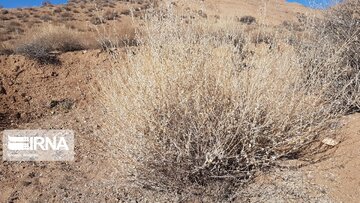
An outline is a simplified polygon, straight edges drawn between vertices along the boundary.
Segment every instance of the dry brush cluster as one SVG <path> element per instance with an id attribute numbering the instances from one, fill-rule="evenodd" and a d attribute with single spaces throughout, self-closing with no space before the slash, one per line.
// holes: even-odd
<path id="1" fill-rule="evenodd" d="M 108 72 L 103 74 L 101 79 L 104 104 L 108 107 L 111 128 L 117 128 L 117 135 L 109 137 L 112 143 L 118 143 L 121 150 L 118 160 L 127 167 L 130 180 L 144 188 L 160 191 L 173 192 L 185 199 L 189 195 L 200 194 L 212 187 L 218 187 L 219 191 L 207 193 L 218 201 L 232 196 L 235 192 L 234 188 L 253 179 L 256 173 L 276 165 L 279 160 L 299 158 L 317 152 L 322 137 L 337 117 L 348 111 L 350 106 L 359 101 L 359 76 L 358 61 L 352 61 L 358 52 L 352 47 L 347 47 L 344 51 L 327 53 L 329 46 L 334 50 L 339 50 L 339 44 L 353 46 L 357 39 L 347 37 L 344 42 L 332 38 L 321 46 L 319 42 L 312 41 L 311 47 L 297 44 L 295 48 L 279 49 L 273 48 L 260 54 L 251 54 L 252 44 L 251 36 L 247 36 L 234 22 L 216 21 L 209 19 L 197 19 L 190 22 L 185 20 L 169 8 L 168 12 L 156 12 L 148 14 L 137 40 L 141 46 L 129 48 L 124 61 L 116 61 L 114 68 Z M 307 30 L 307 40 L 313 40 L 318 32 L 313 27 Z M 351 76 L 345 77 L 349 65 L 353 71 Z M 281 43 L 282 39 L 275 39 L 271 44 Z M 328 23 L 329 19 L 320 21 L 322 25 Z"/>
<path id="2" fill-rule="evenodd" d="M 298 47 L 300 51 L 306 55 L 300 54 L 302 60 L 307 61 L 307 68 L 310 73 L 314 67 L 314 66 L 319 67 L 322 72 L 327 72 L 332 71 L 336 73 L 338 77 L 333 79 L 332 87 L 334 90 L 330 93 L 333 97 L 333 99 L 339 102 L 340 107 L 346 107 L 348 112 L 360 111 L 360 35 L 360 2 L 357 0 L 347 0 L 327 10 L 323 19 L 316 19 L 312 22 L 308 23 L 309 29 L 312 31 L 310 39 L 305 41 Z M 333 93 L 342 88 L 342 90 L 339 95 Z"/>
<path id="3" fill-rule="evenodd" d="M 35 29 L 15 47 L 15 52 L 23 55 L 32 59 L 36 60 L 41 63 L 57 63 L 58 61 L 57 57 L 52 52 L 64 52 L 82 50 L 86 48 L 85 42 L 81 38 L 79 33 L 64 26 L 57 26 L 51 24 Z"/>

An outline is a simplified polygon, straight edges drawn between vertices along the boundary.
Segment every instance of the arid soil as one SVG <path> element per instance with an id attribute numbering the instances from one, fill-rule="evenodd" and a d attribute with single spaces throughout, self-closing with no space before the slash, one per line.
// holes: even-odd
<path id="1" fill-rule="evenodd" d="M 358 173 L 360 166 L 360 114 L 346 116 L 344 119 L 344 126 L 340 133 L 343 137 L 343 141 L 329 158 L 316 164 L 305 167 L 302 170 L 313 182 L 324 187 L 326 192 L 330 194 L 334 202 L 357 202 L 360 197 L 360 177 Z"/>
<path id="2" fill-rule="evenodd" d="M 104 133 L 103 125 L 106 120 L 106 111 L 97 103 L 96 92 L 98 87 L 96 78 L 97 72 L 111 68 L 107 53 L 98 49 L 64 53 L 59 55 L 60 65 L 43 65 L 19 55 L 0 56 L 0 130 L 9 129 L 71 129 L 75 131 L 75 162 L 15 162 L 1 161 L 0 168 L 0 202 L 133 202 L 146 201 L 145 197 L 133 191 L 128 191 L 120 177 L 119 167 L 116 163 L 116 155 L 109 147 L 105 136 L 111 136 Z M 343 141 L 330 151 L 332 155 L 319 162 L 298 168 L 275 169 L 267 174 L 263 175 L 256 181 L 249 186 L 249 192 L 259 191 L 244 199 L 251 202 L 356 202 L 360 197 L 360 177 L 358 173 L 360 166 L 360 114 L 348 115 L 342 119 L 343 128 L 337 132 L 343 137 Z M 208 14 L 223 17 L 230 17 L 252 15 L 259 19 L 264 18 L 274 25 L 279 24 L 286 20 L 297 20 L 296 15 L 305 12 L 315 12 L 296 4 L 291 4 L 276 0 L 265 1 L 267 6 L 256 1 L 221 0 L 217 1 L 204 1 L 208 8 Z M 1 39 L 4 43 L 10 44 L 25 35 L 27 28 L 21 25 L 35 20 L 38 14 L 49 15 L 63 23 L 59 17 L 51 15 L 58 6 L 25 10 L 12 10 L 7 14 L 0 14 L 1 18 L 8 15 L 9 21 L 2 19 L 0 23 Z M 67 21 L 75 26 L 84 22 L 90 22 L 90 17 L 85 14 L 89 9 L 91 4 L 73 2 L 79 12 L 71 15 L 76 19 Z M 21 23 L 13 29 L 25 29 L 16 36 L 13 31 L 5 33 L 6 28 L 15 21 Z M 120 12 L 129 4 L 138 6 L 143 4 L 137 2 L 133 3 L 120 3 L 111 8 Z M 34 16 L 15 19 L 18 13 Z M 259 15 L 261 8 L 267 11 L 265 16 Z M 2 156 L 2 142 L 0 142 L 0 153 Z M 89 28 L 82 24 L 84 30 Z M 239 202 L 244 201 L 240 197 Z"/>
<path id="3" fill-rule="evenodd" d="M 61 66 L 42 66 L 28 61 L 20 56 L 1 57 L 1 67 L 7 67 L 1 69 L 2 86 L 6 89 L 6 94 L 1 95 L 2 129 L 73 129 L 76 133 L 76 161 L 67 163 L 34 163 L 2 162 L 0 173 L 1 185 L 0 202 L 26 202 L 30 200 L 37 200 L 41 202 L 54 201 L 66 201 L 67 197 L 73 201 L 87 198 L 96 200 L 97 194 L 101 200 L 106 200 L 105 190 L 98 194 L 92 191 L 85 192 L 83 188 L 99 188 L 97 190 L 104 187 L 98 187 L 84 186 L 88 184 L 102 184 L 106 182 L 91 183 L 102 176 L 109 178 L 113 176 L 102 174 L 112 168 L 105 163 L 107 159 L 103 156 L 104 147 L 95 131 L 101 127 L 101 120 L 96 117 L 95 110 L 101 110 L 101 108 L 94 109 L 94 97 L 90 93 L 90 89 L 95 87 L 93 71 L 100 68 L 106 68 L 106 59 L 105 54 L 98 51 L 88 51 L 90 52 L 66 53 L 59 57 L 63 62 Z"/>
<path id="4" fill-rule="evenodd" d="M 216 0 L 205 1 L 213 11 L 220 14 L 225 17 L 230 17 L 230 18 L 235 16 L 239 17 L 248 15 L 256 17 L 260 22 L 275 25 L 281 24 L 285 21 L 290 21 L 297 20 L 298 16 L 304 13 L 316 13 L 316 11 L 306 8 L 300 4 L 294 3 L 288 3 L 284 0 L 276 0 L 254 1 L 245 1 L 223 0 L 218 1 Z"/>

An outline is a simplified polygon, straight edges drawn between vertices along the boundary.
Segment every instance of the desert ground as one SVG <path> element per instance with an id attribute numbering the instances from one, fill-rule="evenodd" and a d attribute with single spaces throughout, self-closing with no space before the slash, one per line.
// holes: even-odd
<path id="1" fill-rule="evenodd" d="M 129 108 L 144 108 L 135 105 L 137 96 L 126 98 L 127 91 L 121 88 L 122 83 L 112 83 L 117 80 L 113 75 L 126 73 L 113 71 L 117 67 L 125 67 L 129 64 L 147 64 L 151 67 L 158 63 L 154 50 L 168 49 L 165 44 L 179 39 L 169 36 L 177 32 L 170 29 L 169 33 L 160 32 L 168 28 L 159 28 L 159 39 L 166 43 L 148 50 L 152 55 L 141 51 L 151 40 L 142 42 L 138 37 L 146 36 L 146 30 L 153 30 L 151 26 L 147 27 L 147 12 L 164 11 L 163 4 L 172 8 L 179 13 L 185 24 L 205 20 L 204 30 L 218 29 L 216 22 L 214 27 L 208 28 L 209 22 L 230 21 L 228 26 L 237 25 L 238 29 L 250 36 L 244 52 L 254 58 L 239 64 L 244 72 L 260 64 L 274 63 L 280 67 L 282 63 L 292 63 L 295 43 L 273 43 L 275 37 L 289 36 L 300 41 L 310 39 L 307 28 L 302 24 L 305 16 L 323 20 L 325 11 L 308 8 L 296 3 L 288 3 L 283 0 L 246 0 L 161 1 L 132 0 L 128 1 L 91 1 L 73 0 L 64 5 L 47 5 L 32 8 L 0 9 L 0 130 L 11 129 L 72 129 L 75 133 L 75 162 L 22 162 L 0 161 L 0 202 L 196 202 L 358 202 L 360 198 L 360 133 L 359 64 L 351 64 L 356 83 L 351 96 L 346 97 L 350 107 L 336 103 L 336 109 L 318 113 L 331 115 L 324 125 L 311 127 L 299 127 L 299 137 L 303 133 L 312 138 L 305 147 L 301 146 L 294 156 L 292 151 L 274 161 L 266 162 L 266 166 L 255 167 L 254 172 L 245 178 L 244 184 L 219 182 L 214 181 L 214 185 L 196 182 L 195 186 L 182 181 L 178 188 L 187 187 L 179 192 L 174 185 L 178 179 L 165 180 L 167 175 L 157 177 L 162 180 L 153 188 L 131 177 L 131 182 L 126 178 L 132 161 L 125 160 L 123 154 L 127 145 L 132 146 L 133 140 L 120 136 L 119 129 L 126 128 L 127 123 L 114 115 L 116 105 L 122 105 L 129 101 Z M 289 115 L 289 119 L 298 112 L 304 120 L 312 119 L 309 112 L 317 112 L 326 102 L 310 97 L 306 100 L 300 100 L 312 93 L 307 93 L 298 100 L 299 106 Z M 214 53 L 199 42 L 199 46 L 194 48 L 192 55 L 197 55 L 197 48 L 209 54 L 208 60 L 215 65 L 220 58 L 227 60 L 228 46 L 216 47 Z M 298 73 L 274 69 L 267 77 L 258 77 L 257 81 L 269 80 L 265 85 L 278 84 L 269 77 L 279 78 L 283 73 L 283 86 L 290 88 L 296 85 L 296 79 L 287 87 L 286 76 Z M 36 42 L 46 46 L 44 55 L 35 55 L 27 51 L 26 46 Z M 281 91 L 277 92 L 275 87 L 268 93 L 270 99 L 259 100 L 273 104 L 273 95 L 282 95 Z M 158 94 L 171 98 L 163 103 L 178 99 L 172 93 L 166 94 L 161 89 Z M 360 35 L 358 10 L 355 17 L 355 33 Z M 138 72 L 139 78 L 151 81 L 153 74 L 150 69 L 148 77 Z M 212 70 L 225 77 L 227 72 L 216 72 L 221 65 L 228 66 L 219 62 Z M 186 43 L 175 52 L 186 55 Z M 337 142 L 333 146 L 323 141 L 325 137 Z M 134 77 L 125 84 L 136 84 L 138 77 Z M 171 72 L 153 80 L 161 82 Z M 139 88 L 145 88 L 157 84 L 149 82 Z M 148 56 L 150 62 L 141 60 L 140 56 Z M 215 33 L 222 33 L 224 22 Z M 60 43 L 73 37 L 66 46 Z M 153 106 L 161 106 L 162 101 L 155 101 Z M 274 109 L 283 109 L 282 104 L 275 105 Z M 307 87 L 296 89 L 296 93 L 304 91 Z M 298 135 L 298 129 L 287 133 Z M 182 73 L 175 72 L 176 77 L 182 78 Z M 316 110 L 304 109 L 307 104 Z M 169 133 L 177 130 L 166 127 Z M 279 130 L 274 128 L 270 133 L 274 134 Z M 278 59 L 271 58 L 274 51 Z M 185 59 L 178 64 L 188 64 Z M 2 156 L 2 142 L 0 142 L 0 153 Z M 147 29 L 137 32 L 145 25 Z M 324 94 L 323 98 L 334 98 Z M 216 193 L 230 193 L 227 195 L 220 195 Z M 355 53 L 354 58 L 359 57 L 359 53 Z M 219 106 L 227 106 L 226 101 Z M 170 58 L 167 64 L 176 59 Z M 257 71 L 247 73 L 256 75 Z M 314 97 L 320 97 L 318 91 Z M 280 100 L 287 100 L 286 95 Z M 297 145 L 289 145 L 295 149 Z M 251 77 L 248 82 L 252 84 Z"/>

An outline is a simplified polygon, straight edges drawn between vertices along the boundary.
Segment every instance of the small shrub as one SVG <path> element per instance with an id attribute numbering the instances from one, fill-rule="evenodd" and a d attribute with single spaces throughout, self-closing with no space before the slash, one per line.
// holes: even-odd
<path id="1" fill-rule="evenodd" d="M 42 4 L 42 6 L 46 7 L 51 6 L 52 6 L 52 5 L 51 1 L 45 0 L 47 1 L 43 1 Z"/>
<path id="2" fill-rule="evenodd" d="M 33 38 L 24 40 L 21 44 L 17 46 L 16 51 L 17 53 L 22 54 L 28 57 L 36 60 L 42 63 L 54 63 L 58 62 L 56 57 L 50 52 L 55 51 L 65 52 L 81 50 L 85 48 L 84 44 L 76 31 L 68 29 L 64 26 L 48 26 L 40 28 L 39 30 L 33 30 L 32 32 L 37 34 Z"/>
<path id="3" fill-rule="evenodd" d="M 23 18 L 27 18 L 30 16 L 26 13 L 16 13 L 15 15 L 16 17 L 21 19 Z"/>
<path id="4" fill-rule="evenodd" d="M 10 48 L 9 48 L 2 43 L 0 43 L 0 55 L 9 55 L 13 53 L 13 50 Z"/>
<path id="5" fill-rule="evenodd" d="M 43 44 L 43 43 L 40 39 L 39 41 L 35 41 L 30 43 L 21 45 L 17 47 L 16 52 L 17 53 L 21 54 L 31 59 L 33 59 L 43 64 L 58 64 L 59 62 L 58 58 L 50 53 L 51 51 L 51 47 L 47 44 Z"/>
<path id="6" fill-rule="evenodd" d="M 248 25 L 256 23 L 256 18 L 252 16 L 244 16 L 242 17 L 237 19 L 238 21 L 244 24 L 247 24 Z"/>
<path id="7" fill-rule="evenodd" d="M 1 12 L 1 14 L 5 15 L 9 13 L 10 12 L 6 9 L 2 9 Z"/>
<path id="8" fill-rule="evenodd" d="M 256 33 L 252 38 L 252 42 L 256 44 L 260 44 L 262 43 L 269 44 L 269 45 L 273 44 L 274 40 L 274 37 L 270 34 L 272 33 L 264 32 L 258 32 L 260 33 Z"/>
<path id="9" fill-rule="evenodd" d="M 11 21 L 8 26 L 11 27 L 20 27 L 21 25 L 21 23 L 15 21 Z"/>
<path id="10" fill-rule="evenodd" d="M 66 13 L 62 13 L 61 16 L 63 18 L 71 18 L 72 16 L 73 15 L 69 12 L 64 12 Z"/>
<path id="11" fill-rule="evenodd" d="M 8 33 L 4 32 L 6 33 L 0 33 L 0 42 L 7 41 L 7 40 L 11 40 L 13 38 L 10 34 L 9 36 Z"/>
<path id="12" fill-rule="evenodd" d="M 0 16 L 0 20 L 4 21 L 11 20 L 11 18 L 7 16 Z"/>
<path id="13" fill-rule="evenodd" d="M 283 23 L 281 25 L 286 29 L 290 31 L 295 31 L 300 32 L 304 31 L 303 25 L 302 27 L 301 24 L 297 23 L 295 23 L 288 21 L 283 21 Z"/>
<path id="14" fill-rule="evenodd" d="M 55 13 L 61 13 L 62 11 L 63 10 L 59 7 L 56 8 L 52 11 Z"/>
<path id="15" fill-rule="evenodd" d="M 124 10 L 120 12 L 122 13 L 120 14 L 125 15 L 130 15 L 131 11 L 129 10 Z"/>
<path id="16" fill-rule="evenodd" d="M 112 11 L 108 10 L 109 11 L 106 11 L 103 17 L 104 19 L 109 20 L 114 20 L 119 17 L 118 13 L 116 11 Z"/>
<path id="17" fill-rule="evenodd" d="M 31 22 L 34 24 L 39 24 L 44 23 L 40 20 L 35 20 Z"/>
<path id="18" fill-rule="evenodd" d="M 24 31 L 25 30 L 21 27 L 22 25 L 21 23 L 14 21 L 12 21 L 8 24 L 7 28 L 7 32 L 10 33 L 14 33 L 14 34 L 16 33 L 20 34 L 18 33 L 23 33 Z"/>
<path id="19" fill-rule="evenodd" d="M 43 15 L 39 18 L 42 20 L 46 22 L 50 21 L 53 19 L 48 15 Z"/>
<path id="20" fill-rule="evenodd" d="M 91 23 L 95 25 L 97 25 L 105 23 L 104 19 L 99 17 L 92 17 L 90 20 Z"/>

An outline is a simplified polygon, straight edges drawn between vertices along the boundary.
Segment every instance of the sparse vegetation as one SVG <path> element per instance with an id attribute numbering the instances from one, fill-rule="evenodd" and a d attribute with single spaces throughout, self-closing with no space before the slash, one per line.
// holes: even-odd
<path id="1" fill-rule="evenodd" d="M 274 36 L 272 36 L 272 33 L 261 31 L 262 32 L 254 33 L 256 34 L 252 36 L 252 42 L 255 44 L 259 44 L 263 43 L 271 45 L 272 43 L 273 45 L 274 40 Z"/>
<path id="2" fill-rule="evenodd" d="M 39 18 L 45 22 L 51 21 L 52 19 L 50 16 L 45 14 L 46 15 L 43 15 Z"/>
<path id="3" fill-rule="evenodd" d="M 59 8 L 56 8 L 52 11 L 55 13 L 61 13 L 62 11 L 62 9 L 58 7 Z"/>
<path id="4" fill-rule="evenodd" d="M 51 7 L 52 5 L 51 1 L 46 0 L 42 2 L 42 6 L 47 7 Z"/>
<path id="5" fill-rule="evenodd" d="M 13 53 L 12 49 L 9 48 L 2 43 L 0 43 L 0 55 L 9 55 Z"/>
<path id="6" fill-rule="evenodd" d="M 10 12 L 6 9 L 2 9 L 1 12 L 1 14 L 5 15 L 9 13 Z"/>
<path id="7" fill-rule="evenodd" d="M 16 21 L 10 21 L 7 26 L 7 31 L 8 33 L 19 34 L 24 32 L 23 28 L 21 28 L 21 26 L 22 24 Z"/>
<path id="8" fill-rule="evenodd" d="M 109 11 L 106 11 L 103 17 L 104 19 L 109 20 L 114 20 L 119 17 L 118 13 L 116 11 L 112 11 L 108 10 Z"/>
<path id="9" fill-rule="evenodd" d="M 100 17 L 95 16 L 91 18 L 90 21 L 91 23 L 95 25 L 99 25 L 105 23 L 105 20 L 104 19 Z"/>
<path id="10" fill-rule="evenodd" d="M 347 0 L 327 11 L 325 18 L 321 19 L 308 20 L 310 22 L 307 29 L 311 34 L 308 39 L 299 44 L 298 49 L 300 59 L 306 62 L 305 68 L 307 68 L 310 74 L 314 69 L 318 68 L 323 72 L 329 72 L 330 70 L 339 74 L 334 78 L 332 78 L 332 88 L 334 88 L 334 92 L 328 94 L 333 95 L 333 99 L 338 101 L 341 107 L 346 106 L 349 112 L 355 111 L 359 111 L 360 107 L 360 84 L 360 59 L 359 55 L 360 51 L 360 38 L 359 40 L 360 32 L 360 2 L 356 0 Z M 334 94 L 338 88 L 343 88 L 343 91 L 338 94 Z M 343 100 L 338 100 L 339 96 Z"/>
<path id="11" fill-rule="evenodd" d="M 256 23 L 256 18 L 252 16 L 243 16 L 243 17 L 236 19 L 240 22 L 248 25 Z"/>
<path id="12" fill-rule="evenodd" d="M 74 51 L 85 49 L 84 45 L 77 32 L 69 29 L 64 26 L 53 26 L 49 25 L 33 31 L 35 33 L 39 33 L 32 38 L 26 39 L 16 47 L 16 53 L 22 54 L 32 59 L 34 59 L 42 63 L 52 63 L 57 62 L 56 56 L 50 52 L 57 51 L 63 52 Z"/>

